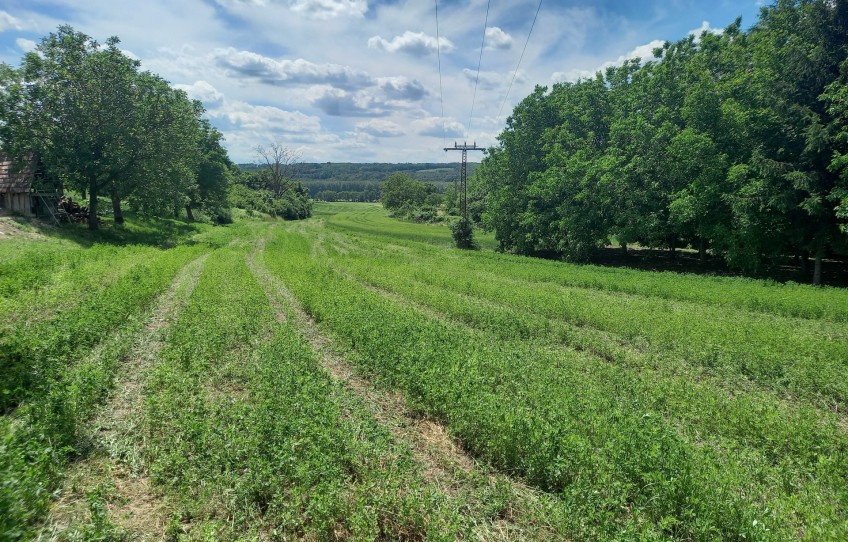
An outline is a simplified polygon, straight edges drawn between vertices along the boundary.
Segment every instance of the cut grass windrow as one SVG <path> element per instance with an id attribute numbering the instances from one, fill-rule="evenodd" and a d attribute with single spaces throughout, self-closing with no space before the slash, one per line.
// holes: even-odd
<path id="1" fill-rule="evenodd" d="M 435 290 L 445 297 L 443 304 L 453 303 L 462 311 L 460 298 L 495 303 L 502 308 L 501 326 L 510 321 L 520 327 L 525 319 L 547 320 L 586 329 L 596 329 L 621 341 L 658 354 L 667 354 L 720 373 L 746 376 L 758 385 L 824 405 L 848 410 L 848 331 L 843 325 L 832 322 L 790 318 L 696 303 L 535 283 L 517 281 L 499 268 L 493 267 L 487 271 L 470 271 L 464 266 L 443 266 L 435 259 L 419 259 L 403 254 L 393 254 L 358 256 L 352 253 L 335 259 L 340 265 L 366 280 L 420 291 L 420 295 L 435 298 Z M 549 329 L 524 329 L 524 336 L 530 338 L 549 332 Z"/>
<path id="2" fill-rule="evenodd" d="M 348 363 L 332 341 L 323 335 L 314 321 L 302 309 L 280 279 L 270 274 L 263 262 L 265 239 L 261 239 L 257 252 L 249 256 L 249 264 L 265 290 L 281 322 L 293 318 L 318 356 L 322 367 L 329 375 L 362 401 L 363 405 L 379 424 L 387 428 L 395 440 L 409 445 L 413 457 L 428 484 L 436 486 L 464 516 L 463 524 L 473 524 L 473 533 L 470 538 L 476 540 L 562 540 L 565 534 L 562 527 L 568 523 L 555 499 L 476 463 L 450 439 L 443 427 L 431 420 L 414 416 L 401 395 L 389 393 L 374 386 Z"/>
<path id="3" fill-rule="evenodd" d="M 444 265 L 470 271 L 480 271 L 504 278 L 511 278 L 530 287 L 533 283 L 548 284 L 700 303 L 712 306 L 742 309 L 779 315 L 844 323 L 848 321 L 848 289 L 829 287 L 822 288 L 793 283 L 780 284 L 773 281 L 735 277 L 708 276 L 671 272 L 652 272 L 635 269 L 576 264 L 490 252 L 444 251 L 445 247 L 451 245 L 447 226 L 423 226 L 390 220 L 376 208 L 356 211 L 346 211 L 328 216 L 327 223 L 332 229 L 347 234 L 356 233 L 359 242 L 378 252 L 384 250 L 387 242 L 414 248 L 414 256 L 424 259 L 435 257 Z"/>
<path id="4" fill-rule="evenodd" d="M 793 455 L 775 465 L 774 458 L 741 440 L 709 436 L 699 441 L 697 426 L 684 435 L 665 412 L 675 412 L 677 405 L 658 402 L 649 387 L 636 385 L 618 368 L 591 355 L 560 349 L 551 350 L 545 342 L 508 340 L 431 318 L 379 295 L 341 276 L 325 263 L 309 260 L 310 241 L 300 234 L 282 234 L 269 245 L 269 267 L 284 279 L 307 311 L 355 351 L 357 362 L 384 384 L 401 389 L 416 408 L 441 421 L 475 456 L 559 496 L 563 506 L 573 514 L 572 535 L 579 538 L 633 537 L 711 540 L 763 540 L 793 538 L 800 533 L 813 539 L 839 539 L 846 534 L 845 435 L 825 440 L 831 451 L 822 451 L 815 466 L 808 463 L 799 473 Z M 670 392 L 668 400 L 681 400 Z"/>
<path id="5" fill-rule="evenodd" d="M 40 537 L 53 540 L 128 539 L 143 541 L 161 539 L 169 517 L 162 499 L 152 490 L 140 460 L 139 427 L 143 404 L 142 387 L 148 373 L 157 362 L 167 328 L 179 313 L 193 290 L 208 254 L 204 254 L 185 266 L 167 291 L 160 295 L 143 327 L 127 339 L 131 345 L 116 376 L 114 389 L 107 401 L 86 425 L 82 439 L 86 442 L 82 454 L 69 464 Z"/>
<path id="6" fill-rule="evenodd" d="M 159 363 L 147 384 L 145 452 L 151 476 L 179 502 L 179 516 L 169 531 L 193 538 L 237 539 L 260 537 L 330 540 L 410 539 L 453 540 L 471 528 L 449 501 L 420 480 L 407 449 L 395 445 L 385 429 L 376 424 L 362 404 L 320 370 L 316 356 L 291 319 L 280 322 L 257 280 L 249 272 L 243 247 L 224 248 L 211 255 L 191 299 L 175 324 L 169 330 Z"/>
<path id="7" fill-rule="evenodd" d="M 81 425 L 104 400 L 111 388 L 115 372 L 128 348 L 128 340 L 143 324 L 143 314 L 157 294 L 166 288 L 183 266 L 203 251 L 201 247 L 178 247 L 167 251 L 158 251 L 144 262 L 136 265 L 74 307 L 4 338 L 2 355 L 6 369 L 4 405 L 19 405 L 15 413 L 0 417 L 0 538 L 15 540 L 27 538 L 47 510 L 51 493 L 59 479 L 66 460 L 76 453 Z"/>

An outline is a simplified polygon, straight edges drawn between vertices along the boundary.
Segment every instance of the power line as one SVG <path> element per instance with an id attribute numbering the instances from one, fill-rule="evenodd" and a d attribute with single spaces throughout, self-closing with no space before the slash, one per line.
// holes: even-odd
<path id="1" fill-rule="evenodd" d="M 440 99 L 441 109 L 441 114 L 443 138 L 443 145 L 446 145 L 446 133 L 444 113 L 444 105 L 441 68 L 440 51 L 440 39 L 438 15 L 438 0 L 434 0 L 435 4 L 436 31 L 437 47 L 437 53 L 439 76 Z"/>
<path id="2" fill-rule="evenodd" d="M 475 79 L 475 83 L 469 120 L 466 130 L 466 140 L 468 139 L 471 127 L 476 99 L 476 94 L 479 81 L 479 77 L 485 41 L 490 5 L 490 0 L 488 0 L 483 32 L 477 70 Z"/>
<path id="3" fill-rule="evenodd" d="M 514 82 L 528 45 L 534 27 L 542 5 L 543 0 L 540 0 L 529 31 L 528 36 L 518 62 L 516 69 L 513 74 L 513 76 L 504 99 L 498 113 L 497 119 L 501 119 L 501 114 L 505 105 Z"/>

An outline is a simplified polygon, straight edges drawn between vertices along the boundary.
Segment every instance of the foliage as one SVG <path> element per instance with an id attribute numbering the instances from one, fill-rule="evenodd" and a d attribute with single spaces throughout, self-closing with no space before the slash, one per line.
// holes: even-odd
<path id="1" fill-rule="evenodd" d="M 450 223 L 450 226 L 452 234 L 456 247 L 462 249 L 470 249 L 477 248 L 473 238 L 473 226 L 471 221 L 464 218 L 459 219 Z"/>
<path id="2" fill-rule="evenodd" d="M 396 173 L 404 173 L 419 181 L 442 185 L 453 182 L 459 178 L 461 163 L 328 163 L 299 163 L 297 170 L 297 178 L 310 187 L 319 182 L 330 182 L 344 184 L 381 183 L 389 176 Z M 260 167 L 256 164 L 239 164 L 239 168 L 245 171 L 254 171 Z M 467 166 L 470 175 L 479 164 L 471 162 Z"/>
<path id="3" fill-rule="evenodd" d="M 139 71 L 139 62 L 128 57 L 121 51 L 119 38 L 111 37 L 104 47 L 90 37 L 67 26 L 62 26 L 42 40 L 35 50 L 26 54 L 18 70 L 4 66 L 0 73 L 0 140 L 4 150 L 21 163 L 35 155 L 48 178 L 57 179 L 64 187 L 85 193 L 89 199 L 89 227 L 96 230 L 99 195 L 111 197 L 116 223 L 124 222 L 120 203 L 126 199 L 135 209 L 154 215 L 200 206 L 212 214 L 218 214 L 224 202 L 226 179 L 220 168 L 229 162 L 220 144 L 221 135 L 201 119 L 202 105 L 154 74 Z"/>
<path id="4" fill-rule="evenodd" d="M 312 214 L 312 202 L 308 196 L 308 190 L 299 183 L 295 182 L 292 188 L 283 194 L 281 198 L 276 198 L 271 190 L 260 188 L 251 188 L 248 181 L 239 180 L 233 183 L 229 188 L 228 197 L 229 204 L 233 207 L 267 214 L 273 217 L 278 217 L 288 220 L 297 220 L 307 218 Z"/>
<path id="5" fill-rule="evenodd" d="M 436 192 L 435 185 L 420 182 L 405 174 L 397 173 L 390 176 L 380 185 L 382 205 L 394 216 L 409 219 L 418 222 L 434 222 L 437 217 L 436 207 L 441 202 L 441 198 Z"/>
<path id="6" fill-rule="evenodd" d="M 478 173 L 485 199 L 484 224 L 494 230 L 502 250 L 581 261 L 592 259 L 595 249 L 615 240 L 672 250 L 686 246 L 698 249 L 704 259 L 708 249 L 736 269 L 762 273 L 788 255 L 815 259 L 813 283 L 820 283 L 823 257 L 848 253 L 848 240 L 844 233 L 844 156 L 848 148 L 845 136 L 844 91 L 848 35 L 848 8 L 844 2 L 781 0 L 762 10 L 760 20 L 746 33 L 738 20 L 718 35 L 708 32 L 657 48 L 653 59 L 634 59 L 577 82 L 555 84 L 550 90 L 540 87 L 516 106 L 496 147 L 489 150 Z"/>
<path id="7" fill-rule="evenodd" d="M 190 199 L 186 205 L 191 220 L 191 208 L 200 208 L 212 214 L 215 223 L 228 223 L 232 221 L 229 211 L 228 191 L 232 181 L 234 167 L 222 145 L 223 135 L 205 120 L 201 121 L 200 158 L 197 173 L 197 189 L 190 194 Z"/>

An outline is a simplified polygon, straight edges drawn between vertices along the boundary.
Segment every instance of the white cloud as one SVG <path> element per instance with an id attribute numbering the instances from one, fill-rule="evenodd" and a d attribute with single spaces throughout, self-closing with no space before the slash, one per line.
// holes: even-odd
<path id="1" fill-rule="evenodd" d="M 257 106 L 241 101 L 225 102 L 221 106 L 208 112 L 209 117 L 225 120 L 236 128 L 244 129 L 263 130 L 285 133 L 315 133 L 320 131 L 320 118 L 313 116 L 308 116 L 300 112 L 293 112 L 270 106 Z"/>
<path id="2" fill-rule="evenodd" d="M 236 8 L 244 6 L 257 7 L 263 7 L 267 5 L 267 0 L 216 0 L 216 3 L 226 8 Z"/>
<path id="3" fill-rule="evenodd" d="M 631 60 L 639 57 L 643 63 L 655 59 L 653 51 L 658 48 L 662 48 L 665 43 L 665 41 L 657 39 L 645 44 L 638 46 L 625 55 L 621 56 L 613 63 L 607 63 L 607 65 L 622 65 L 627 60 Z"/>
<path id="4" fill-rule="evenodd" d="M 488 27 L 485 32 L 485 39 L 486 49 L 490 50 L 499 49 L 510 49 L 513 42 L 513 37 L 498 27 Z"/>
<path id="5" fill-rule="evenodd" d="M 299 13 L 308 18 L 322 20 L 326 20 L 344 16 L 349 17 L 360 18 L 364 16 L 368 9 L 368 4 L 366 0 L 292 0 L 290 4 L 292 11 Z"/>
<path id="6" fill-rule="evenodd" d="M 23 38 L 19 38 L 15 40 L 16 45 L 24 52 L 29 52 L 35 50 L 37 43 L 31 40 Z"/>
<path id="7" fill-rule="evenodd" d="M 418 135 L 434 137 L 460 138 L 464 137 L 465 129 L 464 125 L 452 118 L 428 117 L 429 118 L 419 119 L 413 122 L 413 127 Z"/>
<path id="8" fill-rule="evenodd" d="M 400 137 L 406 134 L 400 126 L 393 122 L 379 119 L 374 119 L 366 122 L 358 123 L 356 126 L 356 131 L 360 132 L 379 138 Z"/>
<path id="9" fill-rule="evenodd" d="M 160 47 L 155 50 L 156 55 L 148 55 L 142 59 L 142 67 L 167 78 L 179 80 L 191 80 L 206 76 L 214 67 L 209 60 L 202 55 L 191 45 L 183 45 L 178 48 Z"/>
<path id="10" fill-rule="evenodd" d="M 482 71 L 478 73 L 476 70 L 465 68 L 462 72 L 465 78 L 472 83 L 478 82 L 478 87 L 485 90 L 491 90 L 505 88 L 509 85 L 512 80 L 512 73 L 504 73 Z M 522 70 L 516 73 L 515 82 L 521 84 L 526 80 Z"/>
<path id="11" fill-rule="evenodd" d="M 582 79 L 593 78 L 597 72 L 603 73 L 610 67 L 623 65 L 627 61 L 639 58 L 643 64 L 646 62 L 655 60 L 653 51 L 658 48 L 662 48 L 665 43 L 663 40 L 653 40 L 650 42 L 636 47 L 625 55 L 621 55 L 614 61 L 605 62 L 593 70 L 589 70 L 574 68 L 567 71 L 559 71 L 552 73 L 551 78 L 552 82 L 561 82 L 568 81 L 573 82 Z"/>
<path id="12" fill-rule="evenodd" d="M 381 117 L 386 116 L 390 113 L 386 104 L 367 92 L 359 92 L 353 93 L 337 88 L 319 88 L 316 95 L 312 100 L 312 105 L 320 109 L 327 115 L 334 117 Z"/>
<path id="13" fill-rule="evenodd" d="M 575 68 L 567 71 L 561 71 L 555 72 L 551 75 L 550 80 L 555 83 L 562 82 L 574 82 L 580 79 L 588 79 L 594 77 L 598 70 L 584 70 Z"/>
<path id="14" fill-rule="evenodd" d="M 699 42 L 701 37 L 705 31 L 717 35 L 721 35 L 724 31 L 721 29 L 712 28 L 709 22 L 705 20 L 700 27 L 689 31 L 686 35 L 694 35 L 696 42 Z"/>
<path id="15" fill-rule="evenodd" d="M 389 99 L 407 101 L 418 101 L 426 97 L 429 93 L 422 83 L 416 80 L 410 80 L 404 77 L 390 77 L 386 78 L 378 78 L 378 86 L 383 90 Z"/>
<path id="16" fill-rule="evenodd" d="M 396 36 L 390 41 L 385 39 L 380 36 L 374 36 L 368 40 L 367 47 L 392 53 L 399 52 L 405 53 L 412 56 L 421 57 L 428 55 L 437 51 L 437 47 L 440 47 L 442 52 L 448 52 L 456 48 L 451 41 L 445 38 L 440 37 L 437 42 L 435 37 L 419 32 L 406 31 L 402 36 Z"/>
<path id="17" fill-rule="evenodd" d="M 347 90 L 374 85 L 374 79 L 365 72 L 336 64 L 316 64 L 303 59 L 289 60 L 278 60 L 250 51 L 238 50 L 231 47 L 223 49 L 216 49 L 213 53 L 213 60 L 220 67 L 228 71 L 231 75 L 255 78 L 268 85 L 304 85 L 325 84 Z"/>
<path id="18" fill-rule="evenodd" d="M 223 102 L 223 94 L 213 87 L 211 84 L 204 80 L 199 80 L 191 85 L 179 84 L 173 86 L 176 88 L 185 91 L 190 98 L 199 100 L 208 106 L 215 104 L 219 104 Z"/>
<path id="19" fill-rule="evenodd" d="M 21 22 L 16 18 L 7 12 L 5 11 L 0 11 L 0 32 L 3 32 L 7 30 L 22 30 L 23 28 Z"/>

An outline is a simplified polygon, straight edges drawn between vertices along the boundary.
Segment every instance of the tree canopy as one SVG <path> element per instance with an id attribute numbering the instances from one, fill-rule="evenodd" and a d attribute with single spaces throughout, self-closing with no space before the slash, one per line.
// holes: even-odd
<path id="1" fill-rule="evenodd" d="M 157 75 L 139 70 L 139 62 L 126 56 L 120 49 L 118 37 L 109 38 L 104 45 L 68 26 L 62 26 L 42 40 L 35 50 L 25 55 L 19 68 L 3 67 L 0 74 L 0 140 L 4 150 L 20 161 L 35 155 L 47 173 L 67 187 L 86 193 L 89 199 L 89 227 L 97 228 L 98 196 L 111 197 L 116 222 L 122 222 L 121 201 L 126 200 L 143 212 L 156 213 L 200 206 L 212 209 L 224 206 L 229 176 L 222 171 L 232 167 L 221 144 L 222 135 L 202 119 L 203 107 Z"/>
<path id="2" fill-rule="evenodd" d="M 723 257 L 731 267 L 759 271 L 787 255 L 815 259 L 813 282 L 819 283 L 823 256 L 848 252 L 848 123 L 846 83 L 848 73 L 848 3 L 844 0 L 779 0 L 761 11 L 760 20 L 746 33 L 738 20 L 720 33 L 708 32 L 657 48 L 653 59 L 634 59 L 577 82 L 537 88 L 514 109 L 496 147 L 489 149 L 476 177 L 479 193 L 486 203 L 482 221 L 493 230 L 503 250 L 578 260 L 588 260 L 596 247 L 615 241 L 672 249 L 688 245 Z"/>

